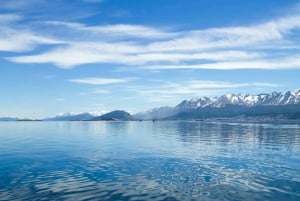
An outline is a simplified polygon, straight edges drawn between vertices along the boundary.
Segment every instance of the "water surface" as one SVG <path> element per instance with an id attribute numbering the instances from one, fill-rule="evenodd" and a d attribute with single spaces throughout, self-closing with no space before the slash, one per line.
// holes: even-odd
<path id="1" fill-rule="evenodd" d="M 300 200 L 300 124 L 296 122 L 276 123 L 227 123 L 219 121 L 214 122 L 178 121 L 156 122 L 0 122 L 0 200 L 161 200 L 222 200 L 226 201 L 249 200 Z"/>

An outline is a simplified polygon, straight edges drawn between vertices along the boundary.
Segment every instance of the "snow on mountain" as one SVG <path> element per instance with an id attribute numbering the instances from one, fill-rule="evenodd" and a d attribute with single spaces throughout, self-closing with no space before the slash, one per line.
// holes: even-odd
<path id="1" fill-rule="evenodd" d="M 284 92 L 275 92 L 268 94 L 248 95 L 250 94 L 228 94 L 213 98 L 204 97 L 187 100 L 182 101 L 181 103 L 174 107 L 165 107 L 157 108 L 141 113 L 136 114 L 135 117 L 138 119 L 158 119 L 167 117 L 173 115 L 182 111 L 208 107 L 215 107 L 219 108 L 224 107 L 227 105 L 235 105 L 251 107 L 258 106 L 281 105 L 300 104 L 300 89 L 297 90 Z"/>
<path id="2" fill-rule="evenodd" d="M 293 90 L 295 91 L 281 92 L 275 92 L 268 94 L 248 95 L 250 94 L 228 94 L 221 96 L 217 98 L 209 99 L 211 98 L 194 98 L 190 100 L 185 100 L 175 107 L 182 109 L 193 109 L 207 107 L 223 107 L 227 105 L 236 105 L 245 106 L 252 107 L 250 106 L 271 105 L 281 105 L 296 104 L 300 104 L 300 90 Z"/>
<path id="3" fill-rule="evenodd" d="M 190 100 L 185 100 L 180 103 L 180 104 L 175 107 L 177 110 L 186 109 L 202 108 L 213 103 L 214 99 L 212 99 L 205 97 L 201 97 L 203 98 L 194 98 Z"/>

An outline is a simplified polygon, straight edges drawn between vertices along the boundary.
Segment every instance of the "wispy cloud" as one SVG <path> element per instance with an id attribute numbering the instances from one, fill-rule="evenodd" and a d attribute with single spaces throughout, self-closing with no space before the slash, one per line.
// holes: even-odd
<path id="1" fill-rule="evenodd" d="M 126 79 L 110 78 L 105 78 L 91 77 L 87 77 L 89 78 L 72 79 L 68 81 L 71 82 L 81 84 L 99 85 L 102 85 L 115 84 L 128 82 L 128 80 Z"/>
<path id="2" fill-rule="evenodd" d="M 105 44 L 105 43 L 89 46 L 89 43 L 81 44 L 75 44 L 69 47 L 63 47 L 38 55 L 13 57 L 7 58 L 11 61 L 21 63 L 53 63 L 58 66 L 64 68 L 71 68 L 77 65 L 96 63 L 110 63 L 130 65 L 145 65 L 151 63 L 163 62 L 174 63 L 185 61 L 198 61 L 204 60 L 217 61 L 221 60 L 226 61 L 252 59 L 261 57 L 261 53 L 254 53 L 243 51 L 221 51 L 202 53 L 143 53 L 144 51 L 142 47 L 132 46 L 125 44 L 118 43 L 114 44 Z M 145 67 L 149 69 L 155 67 Z"/>
<path id="3" fill-rule="evenodd" d="M 34 49 L 36 46 L 44 44 L 44 45 L 48 45 L 61 44 L 62 42 L 57 40 L 37 35 L 33 33 L 29 32 L 21 32 L 16 30 L 12 30 L 3 28 L 1 30 L 3 35 L 0 36 L 0 51 L 15 52 L 22 52 Z"/>
<path id="4" fill-rule="evenodd" d="M 27 29 L 20 27 L 18 21 L 22 20 L 23 18 L 22 16 L 14 14 L 2 14 L 4 15 L 0 15 L 0 51 L 15 52 L 21 52 L 31 50 L 40 45 L 53 45 L 62 44 L 63 42 L 56 39 L 44 36 Z"/>
<path id="5" fill-rule="evenodd" d="M 293 30 L 300 28 L 300 15 L 296 15 L 292 16 L 283 17 L 278 19 L 255 25 L 247 26 L 216 28 L 201 30 L 196 30 L 183 33 L 184 36 L 170 41 L 164 41 L 151 44 L 151 48 L 163 51 L 186 50 L 198 50 L 218 48 L 225 48 L 242 47 L 252 45 L 261 45 L 268 42 L 285 40 L 290 33 L 291 35 Z"/>
<path id="6" fill-rule="evenodd" d="M 94 26 L 88 26 L 81 23 L 68 22 L 54 21 L 45 22 L 50 25 L 61 26 L 71 29 L 79 31 L 88 33 L 93 34 L 100 34 L 106 38 L 118 38 L 120 39 L 129 37 L 144 38 L 164 38 L 173 37 L 177 35 L 176 33 L 168 32 L 161 30 L 156 28 L 139 25 L 121 24 L 110 25 Z"/>
<path id="7" fill-rule="evenodd" d="M 246 69 L 264 69 L 268 70 L 285 69 L 300 69 L 300 55 L 295 55 L 291 57 L 284 57 L 273 59 L 250 60 L 241 61 L 223 62 L 207 63 L 203 64 L 181 65 L 166 65 L 148 66 L 144 67 L 145 69 L 158 70 L 184 69 L 210 69 L 225 70 Z"/>
<path id="8" fill-rule="evenodd" d="M 70 37 L 58 33 L 53 39 L 30 31 L 21 33 L 17 30 L 8 27 L 4 28 L 4 33 L 11 29 L 11 33 L 0 36 L 0 51 L 23 51 L 32 49 L 36 46 L 47 44 L 55 45 L 51 49 L 47 49 L 39 53 L 30 55 L 26 54 L 6 58 L 10 61 L 20 63 L 51 63 L 62 68 L 72 68 L 79 65 L 97 63 L 104 64 L 121 64 L 124 66 L 133 65 L 145 70 L 170 69 L 220 69 L 224 70 L 239 69 L 275 69 L 300 68 L 299 61 L 299 50 L 300 15 L 296 14 L 275 19 L 262 23 L 247 26 L 221 27 L 198 30 L 187 30 L 181 31 L 137 25 L 122 24 L 90 26 L 80 23 L 56 21 L 52 21 L 42 22 L 43 26 L 51 27 L 55 26 L 55 30 L 64 30 L 63 33 L 69 33 Z M 296 50 L 285 55 L 280 55 L 292 48 Z M 283 46 L 287 47 L 284 49 L 280 48 Z M 278 54 L 278 58 L 273 58 Z"/>
<path id="9" fill-rule="evenodd" d="M 243 91 L 250 88 L 253 90 L 254 87 L 258 89 L 262 88 L 275 88 L 280 86 L 274 83 L 260 82 L 245 82 L 241 83 L 231 82 L 218 81 L 204 80 L 189 80 L 191 81 L 167 82 L 161 81 L 154 84 L 143 86 L 130 86 L 126 89 L 132 92 L 140 94 L 145 97 L 148 102 L 168 102 L 170 101 L 175 103 L 181 100 L 182 97 L 199 97 L 206 96 L 210 97 L 235 91 Z"/>

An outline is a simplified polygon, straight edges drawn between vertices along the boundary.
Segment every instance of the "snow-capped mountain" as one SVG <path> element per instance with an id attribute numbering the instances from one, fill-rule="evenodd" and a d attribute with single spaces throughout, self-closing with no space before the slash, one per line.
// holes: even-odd
<path id="1" fill-rule="evenodd" d="M 174 108 L 177 110 L 184 110 L 189 109 L 202 108 L 207 106 L 211 104 L 215 101 L 215 99 L 211 99 L 206 97 L 203 97 L 199 98 L 194 98 L 189 100 L 185 100 L 183 101 Z"/>
<path id="2" fill-rule="evenodd" d="M 185 100 L 175 107 L 176 108 L 181 110 L 184 109 L 194 109 L 208 107 L 223 107 L 227 105 L 236 105 L 252 107 L 250 106 L 276 105 L 300 104 L 300 90 L 293 90 L 295 91 L 281 92 L 275 92 L 268 94 L 248 95 L 250 94 L 228 94 L 218 97 L 212 99 L 207 97 L 201 98 L 194 98 L 190 100 Z"/>
<path id="3" fill-rule="evenodd" d="M 293 90 L 295 91 L 279 92 L 275 92 L 267 94 L 250 95 L 248 94 L 228 94 L 213 98 L 204 97 L 187 100 L 182 101 L 181 103 L 174 107 L 165 107 L 157 108 L 150 110 L 146 112 L 136 114 L 135 117 L 139 119 L 158 119 L 172 116 L 183 111 L 198 109 L 205 108 L 221 108 L 225 107 L 229 105 L 238 106 L 252 107 L 259 106 L 270 106 L 289 105 L 300 104 L 300 90 Z"/>

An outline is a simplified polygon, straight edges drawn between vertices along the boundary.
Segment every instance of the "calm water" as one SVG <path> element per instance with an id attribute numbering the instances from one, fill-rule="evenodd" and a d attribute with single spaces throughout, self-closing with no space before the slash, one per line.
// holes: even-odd
<path id="1" fill-rule="evenodd" d="M 300 123 L 270 124 L 203 122 L 0 122 L 0 200 L 154 200 L 229 200 L 233 201 L 242 200 L 300 200 Z"/>

